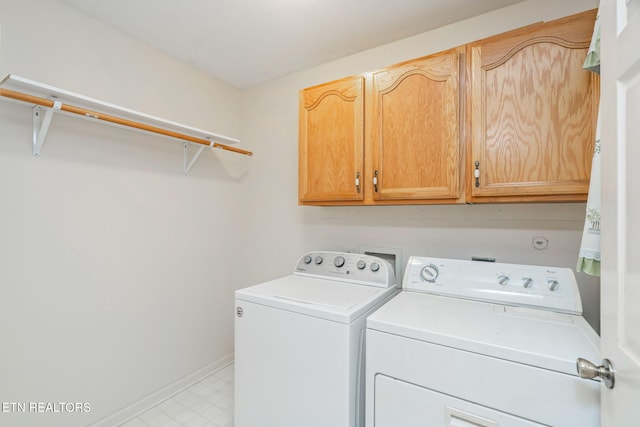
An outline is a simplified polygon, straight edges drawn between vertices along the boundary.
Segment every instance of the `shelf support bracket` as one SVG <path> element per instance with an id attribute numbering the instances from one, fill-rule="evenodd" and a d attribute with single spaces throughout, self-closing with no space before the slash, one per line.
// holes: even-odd
<path id="1" fill-rule="evenodd" d="M 187 175 L 204 150 L 207 146 L 201 144 L 194 156 L 189 161 L 189 152 L 188 147 L 193 144 L 186 142 L 184 144 L 184 154 L 183 167 L 184 175 Z M 214 142 L 210 141 L 209 147 L 213 147 Z"/>
<path id="2" fill-rule="evenodd" d="M 61 110 L 62 102 L 55 100 L 52 108 L 44 108 L 39 105 L 34 106 L 32 115 L 33 117 L 33 138 L 32 147 L 34 156 L 38 157 L 41 151 L 50 125 L 54 112 Z"/>

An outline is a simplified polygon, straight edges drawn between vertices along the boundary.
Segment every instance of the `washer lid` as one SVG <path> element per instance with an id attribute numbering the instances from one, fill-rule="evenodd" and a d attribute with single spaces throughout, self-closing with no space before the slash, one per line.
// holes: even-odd
<path id="1" fill-rule="evenodd" d="M 530 308 L 516 307 L 420 293 L 404 291 L 367 318 L 367 328 L 511 361 L 576 376 L 576 358 L 581 357 L 591 360 L 600 360 L 599 337 L 581 316 Z"/>
<path id="2" fill-rule="evenodd" d="M 237 299 L 244 300 L 343 323 L 350 323 L 363 314 L 373 305 L 395 292 L 396 288 L 382 288 L 323 279 L 292 275 L 236 291 L 235 295 Z"/>

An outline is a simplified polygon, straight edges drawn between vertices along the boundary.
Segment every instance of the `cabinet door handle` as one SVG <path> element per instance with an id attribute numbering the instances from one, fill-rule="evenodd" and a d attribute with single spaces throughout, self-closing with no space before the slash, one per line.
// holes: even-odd
<path id="1" fill-rule="evenodd" d="M 374 172 L 373 182 L 374 188 L 375 193 L 376 192 L 378 192 L 378 188 L 377 183 L 378 185 L 378 172 L 376 169 Z"/>
<path id="2" fill-rule="evenodd" d="M 360 172 L 358 172 L 356 173 L 355 184 L 357 192 L 358 193 L 360 193 Z"/>
<path id="3" fill-rule="evenodd" d="M 480 165 L 479 161 L 476 160 L 475 163 L 474 178 L 475 176 L 475 186 L 476 188 L 480 186 L 479 178 L 480 176 L 479 165 Z"/>

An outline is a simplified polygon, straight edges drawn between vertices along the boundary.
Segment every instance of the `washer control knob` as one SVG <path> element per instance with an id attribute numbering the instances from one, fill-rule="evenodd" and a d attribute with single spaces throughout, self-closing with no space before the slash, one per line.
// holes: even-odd
<path id="1" fill-rule="evenodd" d="M 322 264 L 323 260 L 324 259 L 320 256 L 316 256 L 314 260 L 315 264 L 319 264 L 318 265 Z"/>
<path id="2" fill-rule="evenodd" d="M 371 271 L 375 272 L 379 271 L 380 267 L 380 265 L 376 262 L 372 262 L 370 266 Z"/>
<path id="3" fill-rule="evenodd" d="M 312 257 L 308 255 L 307 255 L 303 258 L 303 262 L 306 264 L 310 264 L 312 260 Z"/>
<path id="4" fill-rule="evenodd" d="M 553 279 L 548 279 L 547 282 L 549 290 L 553 292 L 554 291 L 556 291 L 559 285 L 559 283 L 557 280 Z"/>
<path id="5" fill-rule="evenodd" d="M 509 276 L 503 274 L 498 276 L 498 283 L 501 285 L 506 286 L 509 282 L 510 279 Z"/>
<path id="6" fill-rule="evenodd" d="M 366 266 L 366 262 L 362 260 L 359 260 L 356 265 L 359 270 L 363 270 Z"/>
<path id="7" fill-rule="evenodd" d="M 439 271 L 437 266 L 433 264 L 429 264 L 423 268 L 421 272 L 421 276 L 425 281 L 430 282 L 432 283 L 436 281 L 436 280 L 439 275 Z"/>
<path id="8" fill-rule="evenodd" d="M 533 282 L 532 278 L 524 278 L 522 279 L 523 283 L 523 287 L 525 288 L 529 288 L 531 287 Z"/>
<path id="9" fill-rule="evenodd" d="M 342 256 L 337 256 L 334 260 L 334 266 L 339 268 L 343 266 L 345 263 L 345 258 Z"/>

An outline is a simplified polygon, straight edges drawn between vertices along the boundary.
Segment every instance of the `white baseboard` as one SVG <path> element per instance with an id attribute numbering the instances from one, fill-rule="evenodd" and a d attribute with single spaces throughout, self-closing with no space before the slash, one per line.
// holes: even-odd
<path id="1" fill-rule="evenodd" d="M 165 387 L 98 421 L 88 427 L 111 427 L 123 424 L 133 418 L 203 379 L 208 376 L 225 367 L 232 363 L 234 359 L 233 353 L 232 353 L 200 369 Z"/>

